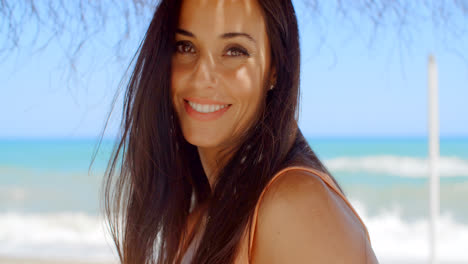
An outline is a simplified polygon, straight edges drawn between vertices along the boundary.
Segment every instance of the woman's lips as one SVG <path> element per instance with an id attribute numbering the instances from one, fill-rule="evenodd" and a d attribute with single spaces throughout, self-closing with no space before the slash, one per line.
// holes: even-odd
<path id="1" fill-rule="evenodd" d="M 193 118 L 200 121 L 211 121 L 215 120 L 219 118 L 232 106 L 231 104 L 227 104 L 227 106 L 216 111 L 205 113 L 199 112 L 192 107 L 188 102 L 188 101 L 184 99 L 184 107 L 188 115 Z M 205 100 L 198 100 L 194 103 L 197 103 L 201 101 L 207 102 L 207 101 L 211 102 L 215 102 L 214 101 L 203 99 Z M 220 105 L 226 105 L 224 104 L 217 104 Z"/>
<path id="2" fill-rule="evenodd" d="M 186 100 L 184 101 L 189 101 L 194 103 L 203 104 L 223 105 L 227 105 L 229 103 L 226 103 L 209 99 L 203 98 L 186 97 L 182 99 Z"/>

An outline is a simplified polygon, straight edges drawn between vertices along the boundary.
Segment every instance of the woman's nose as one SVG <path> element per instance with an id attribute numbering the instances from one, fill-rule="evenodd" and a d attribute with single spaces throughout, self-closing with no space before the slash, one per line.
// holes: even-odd
<path id="1" fill-rule="evenodd" d="M 201 88 L 212 87 L 216 86 L 217 82 L 216 62 L 213 56 L 209 54 L 204 54 L 206 55 L 202 56 L 201 55 L 195 68 L 193 84 Z"/>

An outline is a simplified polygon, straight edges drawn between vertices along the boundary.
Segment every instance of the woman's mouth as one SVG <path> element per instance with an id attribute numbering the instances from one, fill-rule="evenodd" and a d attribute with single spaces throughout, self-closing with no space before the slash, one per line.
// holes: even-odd
<path id="1" fill-rule="evenodd" d="M 200 121 L 210 121 L 215 120 L 221 117 L 233 104 L 205 104 L 184 99 L 184 107 L 188 115 L 193 118 Z"/>

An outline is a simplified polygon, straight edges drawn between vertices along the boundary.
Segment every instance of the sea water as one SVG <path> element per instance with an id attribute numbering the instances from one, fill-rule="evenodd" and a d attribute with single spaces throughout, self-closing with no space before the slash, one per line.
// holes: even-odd
<path id="1" fill-rule="evenodd" d="M 104 171 L 113 145 L 112 141 L 103 141 L 93 167 L 89 167 L 97 142 L 96 140 L 79 140 L 50 139 L 46 140 L 0 140 L 0 257 L 62 258 L 85 260 L 114 260 L 116 255 L 100 211 L 100 190 Z M 312 148 L 334 176 L 367 226 L 374 250 L 381 263 L 427 263 L 429 255 L 429 224 L 427 140 L 423 138 L 349 139 L 324 139 L 308 138 Z M 438 255 L 442 263 L 468 263 L 468 138 L 441 139 L 440 180 L 440 218 L 438 224 Z"/>

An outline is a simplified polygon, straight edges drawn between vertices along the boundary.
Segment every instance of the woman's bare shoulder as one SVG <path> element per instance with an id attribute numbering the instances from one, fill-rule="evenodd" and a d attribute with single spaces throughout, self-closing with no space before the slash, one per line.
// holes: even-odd
<path id="1" fill-rule="evenodd" d="M 375 263 L 377 262 L 365 259 L 370 255 L 375 259 L 364 230 L 359 220 L 343 199 L 331 189 L 316 174 L 301 170 L 292 170 L 286 172 L 273 182 L 266 191 L 259 207 L 256 230 L 253 247 L 252 258 L 253 263 L 311 263 L 312 259 L 315 263 Z"/>

